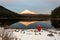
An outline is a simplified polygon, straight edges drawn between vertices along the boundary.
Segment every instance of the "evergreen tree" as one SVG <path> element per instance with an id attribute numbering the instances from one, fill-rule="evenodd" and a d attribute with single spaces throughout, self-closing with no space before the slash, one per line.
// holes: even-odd
<path id="1" fill-rule="evenodd" d="M 60 28 L 60 6 L 58 7 L 56 7 L 51 13 L 51 24 L 56 28 Z"/>

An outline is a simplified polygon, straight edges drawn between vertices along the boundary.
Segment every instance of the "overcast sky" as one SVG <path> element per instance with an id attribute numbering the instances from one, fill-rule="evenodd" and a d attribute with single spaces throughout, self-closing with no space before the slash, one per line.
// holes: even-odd
<path id="1" fill-rule="evenodd" d="M 28 10 L 40 13 L 45 14 L 50 14 L 51 11 L 55 8 L 59 6 L 60 6 L 60 0 L 0 0 L 0 5 L 1 5 L 5 7 L 6 7 L 6 8 L 18 13 L 26 9 L 28 9 Z"/>

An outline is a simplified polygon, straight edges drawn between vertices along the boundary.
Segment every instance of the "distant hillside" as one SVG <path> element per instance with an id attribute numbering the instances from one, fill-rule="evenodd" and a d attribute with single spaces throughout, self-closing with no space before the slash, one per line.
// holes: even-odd
<path id="1" fill-rule="evenodd" d="M 9 10 L 2 6 L 0 6 L 0 18 L 18 18 L 20 15 L 16 13 Z"/>
<path id="2" fill-rule="evenodd" d="M 16 19 L 20 17 L 20 15 L 16 13 L 9 10 L 2 6 L 0 6 L 0 25 L 1 27 L 5 27 L 6 25 L 10 25 L 14 23 L 19 21 L 20 20 Z"/>

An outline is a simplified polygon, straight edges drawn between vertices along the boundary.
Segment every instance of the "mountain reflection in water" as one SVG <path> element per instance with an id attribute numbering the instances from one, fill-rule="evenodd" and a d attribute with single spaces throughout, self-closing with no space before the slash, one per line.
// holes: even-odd
<path id="1" fill-rule="evenodd" d="M 41 27 L 48 27 L 48 28 L 52 27 L 51 22 L 49 21 L 37 21 L 37 22 L 30 24 L 27 26 L 19 22 L 17 23 L 15 23 L 9 26 L 9 28 L 16 29 L 21 29 L 19 28 L 26 29 L 31 28 L 36 29 L 38 25 L 41 25 Z"/>

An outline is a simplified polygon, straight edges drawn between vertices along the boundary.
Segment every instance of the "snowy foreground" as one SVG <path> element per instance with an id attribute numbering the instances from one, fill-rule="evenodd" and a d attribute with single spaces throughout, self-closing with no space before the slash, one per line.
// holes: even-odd
<path id="1" fill-rule="evenodd" d="M 3 30 L 2 35 L 3 33 L 3 38 L 1 39 L 5 40 L 9 39 L 7 40 L 60 40 L 60 31 L 58 31 L 54 29 L 46 29 L 48 30 L 44 29 L 45 30 L 42 29 L 39 33 L 37 29 L 24 29 L 26 30 L 20 29 L 5 29 L 7 30 Z"/>

